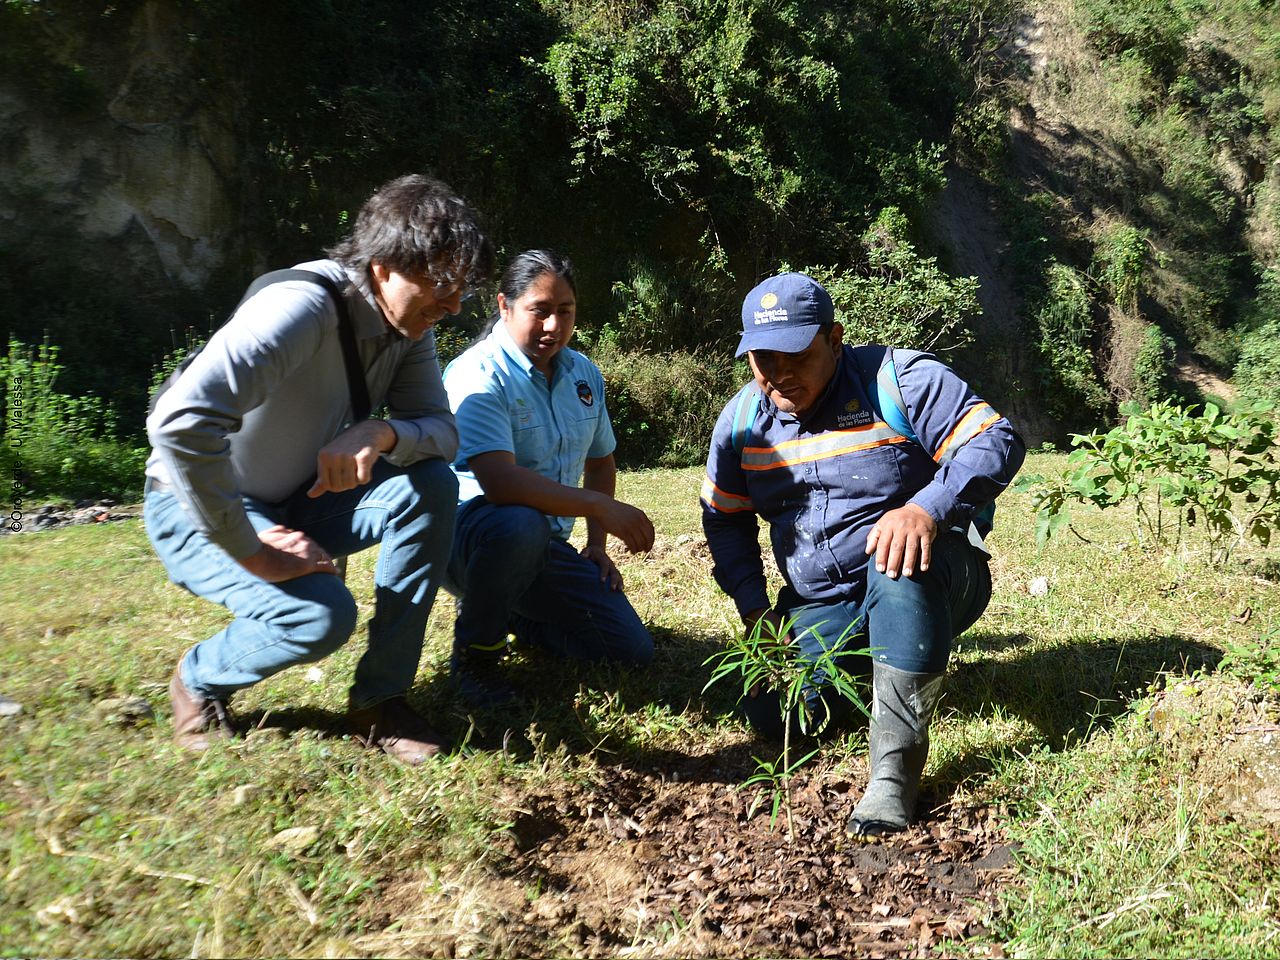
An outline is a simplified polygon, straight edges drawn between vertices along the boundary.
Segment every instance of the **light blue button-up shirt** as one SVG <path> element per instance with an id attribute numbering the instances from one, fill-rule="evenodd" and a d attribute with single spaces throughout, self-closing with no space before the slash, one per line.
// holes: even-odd
<path id="1" fill-rule="evenodd" d="M 459 448 L 453 467 L 459 481 L 460 506 L 484 493 L 468 465 L 470 458 L 498 450 L 513 453 L 516 464 L 566 486 L 579 487 L 586 459 L 604 457 L 614 452 L 616 442 L 605 404 L 603 377 L 595 364 L 579 352 L 565 347 L 553 358 L 550 383 L 513 341 L 503 322 L 498 321 L 489 336 L 452 361 L 445 370 L 444 383 L 458 426 Z M 554 537 L 569 539 L 576 517 L 549 517 Z"/>

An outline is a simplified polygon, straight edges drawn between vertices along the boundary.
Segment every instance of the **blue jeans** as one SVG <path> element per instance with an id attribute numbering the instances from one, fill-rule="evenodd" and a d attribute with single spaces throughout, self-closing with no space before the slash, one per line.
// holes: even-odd
<path id="1" fill-rule="evenodd" d="M 650 663 L 653 653 L 653 639 L 621 590 L 614 590 L 600 579 L 601 569 L 566 542 L 552 537 L 549 523 L 541 511 L 522 505 L 493 505 L 480 496 L 463 505 L 457 520 L 447 588 L 459 597 L 454 646 L 454 657 L 472 662 L 498 659 L 505 651 L 508 632 L 515 632 L 518 639 L 560 656 L 587 661 L 611 661 L 640 666 Z"/>
<path id="2" fill-rule="evenodd" d="M 302 490 L 276 505 L 244 499 L 250 521 L 259 532 L 278 523 L 303 532 L 336 558 L 381 544 L 375 571 L 375 612 L 368 629 L 368 648 L 358 663 L 350 693 L 351 706 L 360 710 L 406 691 L 414 681 L 420 659 L 426 622 L 447 562 L 457 497 L 457 481 L 445 462 L 432 458 L 403 469 L 379 459 L 370 483 L 354 490 L 309 499 Z M 228 608 L 236 618 L 223 630 L 192 648 L 179 664 L 182 681 L 193 694 L 222 699 L 292 665 L 319 660 L 344 644 L 356 628 L 357 606 L 345 584 L 333 574 L 313 574 L 281 583 L 269 583 L 250 573 L 193 527 L 173 494 L 153 491 L 146 495 L 144 517 L 148 536 L 174 584 Z"/>
<path id="3" fill-rule="evenodd" d="M 894 579 L 876 571 L 873 563 L 868 564 L 865 600 L 807 603 L 787 586 L 781 590 L 775 610 L 794 625 L 790 628 L 801 656 L 815 659 L 826 649 L 870 650 L 871 660 L 914 673 L 942 673 L 947 667 L 952 641 L 976 622 L 991 599 L 991 581 L 986 557 L 976 550 L 962 533 L 947 530 L 934 540 L 929 571 Z M 743 698 L 742 708 L 750 723 L 760 733 L 780 739 L 782 735 L 781 703 L 776 693 L 761 692 L 757 697 Z M 849 656 L 839 661 L 844 670 L 855 675 L 869 673 L 871 664 L 865 657 Z M 853 716 L 842 698 L 830 698 L 825 705 L 836 724 Z"/>

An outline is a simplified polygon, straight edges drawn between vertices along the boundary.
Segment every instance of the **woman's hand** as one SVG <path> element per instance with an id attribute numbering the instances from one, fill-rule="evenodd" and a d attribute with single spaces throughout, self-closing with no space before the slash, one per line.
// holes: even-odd
<path id="1" fill-rule="evenodd" d="M 602 582 L 608 582 L 611 590 L 621 590 L 623 585 L 623 579 L 618 569 L 609 556 L 603 545 L 589 544 L 580 550 L 580 554 L 593 562 L 600 568 L 601 574 L 600 578 Z"/>

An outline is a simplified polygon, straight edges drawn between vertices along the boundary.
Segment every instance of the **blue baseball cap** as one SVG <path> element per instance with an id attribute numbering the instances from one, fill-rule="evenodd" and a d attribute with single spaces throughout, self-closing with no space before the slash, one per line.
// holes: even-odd
<path id="1" fill-rule="evenodd" d="M 753 289 L 744 300 L 742 308 L 743 330 L 735 356 L 740 357 L 748 351 L 761 350 L 795 353 L 805 350 L 819 332 L 830 328 L 835 319 L 833 303 L 829 294 L 823 287 L 807 275 L 791 272 L 768 278 Z"/>

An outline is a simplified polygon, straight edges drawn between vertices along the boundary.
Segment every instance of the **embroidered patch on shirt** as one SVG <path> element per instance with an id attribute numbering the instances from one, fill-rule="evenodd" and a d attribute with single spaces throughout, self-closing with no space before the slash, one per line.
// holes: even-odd
<path id="1" fill-rule="evenodd" d="M 584 380 L 577 380 L 576 387 L 578 399 L 587 407 L 591 407 L 594 402 L 593 393 L 589 384 Z"/>
<path id="2" fill-rule="evenodd" d="M 838 430 L 870 424 L 873 420 L 871 411 L 857 409 L 857 401 L 853 401 L 855 408 L 852 412 L 841 412 L 837 415 L 836 424 Z"/>

